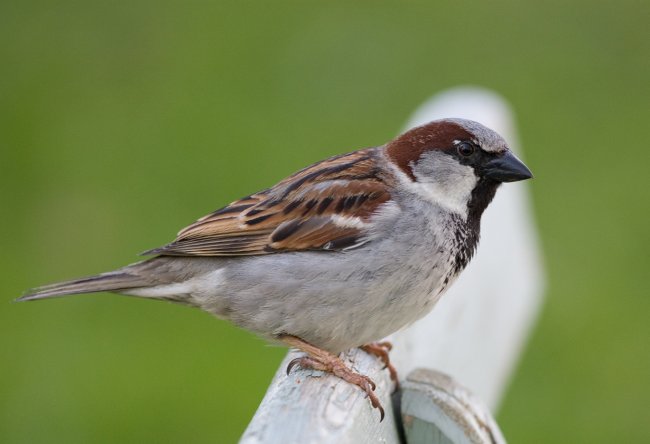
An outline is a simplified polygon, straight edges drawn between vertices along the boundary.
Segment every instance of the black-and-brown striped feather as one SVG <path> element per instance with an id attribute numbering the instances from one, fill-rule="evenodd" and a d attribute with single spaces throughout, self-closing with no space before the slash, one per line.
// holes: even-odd
<path id="1" fill-rule="evenodd" d="M 371 148 L 331 158 L 301 170 L 271 188 L 236 201 L 225 207 L 206 216 L 179 232 L 177 239 L 168 245 L 145 253 L 151 254 L 195 256 L 233 256 L 266 254 L 284 251 L 315 250 L 339 250 L 352 247 L 361 242 L 365 234 L 363 225 L 380 205 L 391 199 L 386 184 L 377 169 L 376 150 Z"/>

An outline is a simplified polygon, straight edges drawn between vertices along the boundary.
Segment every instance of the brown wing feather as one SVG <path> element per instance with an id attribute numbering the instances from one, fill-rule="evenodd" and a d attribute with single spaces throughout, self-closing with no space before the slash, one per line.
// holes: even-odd
<path id="1" fill-rule="evenodd" d="M 352 247 L 362 242 L 365 234 L 364 225 L 379 206 L 390 199 L 390 194 L 376 167 L 376 149 L 367 149 L 328 159 L 299 171 L 271 188 L 236 201 L 225 207 L 206 216 L 179 232 L 177 239 L 168 245 L 144 253 L 151 254 L 195 256 L 228 256 L 257 255 L 285 251 L 314 250 L 338 250 Z"/>

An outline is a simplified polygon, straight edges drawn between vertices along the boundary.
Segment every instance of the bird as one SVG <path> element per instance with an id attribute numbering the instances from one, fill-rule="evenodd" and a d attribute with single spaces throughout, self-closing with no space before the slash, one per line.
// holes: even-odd
<path id="1" fill-rule="evenodd" d="M 151 258 L 105 273 L 30 289 L 17 301 L 29 301 L 83 293 L 110 292 L 150 299 L 171 301 L 201 309 L 276 344 L 283 344 L 304 353 L 289 364 L 287 374 L 295 366 L 328 372 L 362 389 L 383 420 L 384 410 L 374 391 L 376 386 L 370 378 L 354 371 L 338 356 L 347 349 L 360 348 L 384 361 L 396 383 L 398 379 L 387 355 L 392 345 L 381 340 L 426 315 L 467 265 L 478 247 L 481 217 L 501 184 L 533 178 L 530 170 L 513 153 L 504 139 L 496 132 L 475 121 L 457 118 L 435 120 L 404 132 L 386 144 L 331 157 L 300 170 L 271 187 L 235 201 L 182 229 L 170 244 L 141 253 Z"/>

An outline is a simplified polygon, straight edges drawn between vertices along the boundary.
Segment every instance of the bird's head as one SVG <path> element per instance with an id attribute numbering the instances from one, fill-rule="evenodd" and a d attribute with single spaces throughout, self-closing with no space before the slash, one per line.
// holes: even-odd
<path id="1" fill-rule="evenodd" d="M 386 155 L 393 165 L 403 188 L 450 211 L 458 213 L 464 217 L 475 216 L 479 218 L 492 199 L 497 188 L 503 182 L 510 182 L 528 179 L 532 177 L 530 170 L 512 153 L 504 139 L 494 131 L 476 122 L 463 119 L 444 119 L 434 121 L 407 131 L 386 145 Z"/>

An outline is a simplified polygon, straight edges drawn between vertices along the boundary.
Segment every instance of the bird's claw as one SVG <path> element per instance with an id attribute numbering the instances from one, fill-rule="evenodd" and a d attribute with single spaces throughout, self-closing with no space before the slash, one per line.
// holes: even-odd
<path id="1" fill-rule="evenodd" d="M 384 365 L 383 369 L 388 369 L 390 376 L 391 380 L 395 383 L 395 390 L 399 390 L 399 381 L 397 371 L 390 361 L 389 353 L 392 349 L 392 344 L 387 341 L 382 342 L 377 342 L 364 345 L 360 347 L 363 350 L 368 353 L 377 357 L 382 361 Z"/>
<path id="2" fill-rule="evenodd" d="M 355 385 L 362 389 L 366 394 L 373 408 L 377 408 L 380 413 L 380 423 L 385 418 L 385 411 L 374 391 L 377 388 L 375 382 L 370 378 L 355 372 L 346 366 L 339 358 L 335 357 L 325 360 L 316 359 L 309 356 L 301 356 L 290 361 L 287 367 L 287 375 L 289 375 L 292 369 L 296 366 L 305 369 L 314 369 L 332 374 L 347 382 Z"/>

